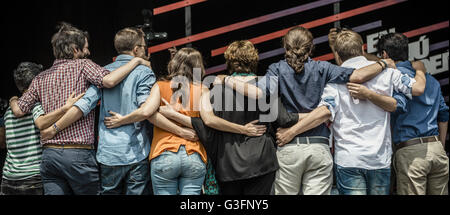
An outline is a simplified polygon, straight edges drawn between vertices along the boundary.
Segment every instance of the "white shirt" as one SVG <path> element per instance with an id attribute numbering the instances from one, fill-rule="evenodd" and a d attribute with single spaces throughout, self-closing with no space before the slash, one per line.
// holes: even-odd
<path id="1" fill-rule="evenodd" d="M 392 151 L 391 144 L 390 119 L 390 113 L 385 111 L 368 100 L 358 100 L 351 97 L 346 85 L 342 84 L 327 84 L 324 90 L 319 106 L 327 106 L 332 114 L 331 119 L 332 123 L 331 128 L 333 130 L 335 141 L 335 163 L 340 166 L 345 167 L 368 169 L 368 170 L 381 169 L 390 167 Z M 392 96 L 394 90 L 402 93 L 411 99 L 411 85 L 417 81 L 403 74 L 399 70 L 388 68 L 374 78 L 363 84 L 369 89 L 383 95 Z M 349 59 L 342 64 L 342 67 L 349 67 L 357 69 L 377 62 L 369 61 L 364 57 L 360 56 Z"/>

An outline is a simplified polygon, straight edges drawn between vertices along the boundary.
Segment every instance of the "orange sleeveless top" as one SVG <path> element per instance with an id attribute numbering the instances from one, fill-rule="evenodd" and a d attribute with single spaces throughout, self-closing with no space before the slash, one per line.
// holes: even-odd
<path id="1" fill-rule="evenodd" d="M 207 164 L 207 156 L 206 151 L 204 147 L 199 141 L 195 142 L 189 141 L 157 127 L 158 126 L 154 126 L 153 138 L 151 146 L 150 157 L 149 155 L 150 160 L 157 157 L 165 151 L 178 152 L 180 146 L 184 144 L 187 154 L 192 155 L 195 151 L 199 154 L 203 162 Z M 196 85 L 190 84 L 190 89 L 188 109 L 183 108 L 181 104 L 178 100 L 178 106 L 181 107 L 178 112 L 191 117 L 200 117 L 199 106 L 200 108 L 201 85 Z M 170 86 L 170 81 L 158 81 L 157 83 L 160 89 L 161 98 L 163 98 L 170 103 L 173 92 Z M 161 106 L 166 105 L 161 101 Z"/>

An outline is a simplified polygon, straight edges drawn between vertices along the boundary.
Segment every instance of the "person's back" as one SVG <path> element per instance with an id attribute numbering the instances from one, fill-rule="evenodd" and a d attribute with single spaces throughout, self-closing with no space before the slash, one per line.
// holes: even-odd
<path id="1" fill-rule="evenodd" d="M 100 163 L 111 166 L 118 165 L 125 165 L 141 161 L 148 156 L 150 149 L 150 138 L 146 132 L 151 128 L 147 121 L 139 122 L 122 126 L 116 129 L 108 129 L 103 122 L 105 116 L 109 116 L 108 112 L 111 111 L 124 115 L 128 114 L 139 108 L 140 104 L 144 103 L 148 96 L 151 88 L 154 83 L 155 79 L 153 72 L 147 66 L 138 66 L 119 84 L 115 87 L 101 90 L 100 116 L 99 119 L 99 140 L 97 158 Z M 109 70 L 113 70 L 122 66 L 129 62 L 134 57 L 127 55 L 119 55 L 114 62 L 104 67 Z"/>
<path id="2" fill-rule="evenodd" d="M 9 107 L 5 114 L 6 139 L 7 153 L 5 164 L 3 168 L 3 179 L 11 181 L 29 180 L 31 179 L 40 180 L 40 167 L 42 151 L 40 143 L 39 132 L 34 123 L 33 114 L 29 113 L 20 118 L 16 118 Z M 42 185 L 35 187 L 41 190 L 36 189 L 32 190 L 34 192 L 22 192 L 24 193 L 11 192 L 11 188 L 2 184 L 2 193 L 7 194 L 26 194 L 31 195 L 42 194 Z M 37 111 L 40 108 L 33 108 L 33 112 Z M 40 184 L 35 183 L 35 186 Z"/>
<path id="3" fill-rule="evenodd" d="M 217 144 L 217 159 L 216 172 L 218 180 L 222 182 L 234 181 L 246 179 L 276 171 L 279 167 L 276 157 L 276 152 L 273 129 L 270 123 L 259 123 L 267 125 L 269 131 L 261 136 L 251 137 L 242 134 L 224 133 L 218 133 L 217 138 L 221 140 L 221 144 Z M 256 120 L 260 120 L 261 114 L 264 114 L 258 104 L 257 100 L 242 95 L 228 87 L 222 87 L 222 103 L 224 106 L 222 110 L 214 111 L 217 116 L 233 123 L 243 125 Z M 254 80 L 245 79 L 249 82 L 254 82 Z M 215 103 L 219 101 L 211 101 Z"/>
<path id="4" fill-rule="evenodd" d="M 392 114 L 393 133 L 395 134 L 393 137 L 393 142 L 396 143 L 403 142 L 416 137 L 425 137 L 435 135 L 439 133 L 438 128 L 438 115 L 440 107 L 443 105 L 440 100 L 442 94 L 439 82 L 434 77 L 427 73 L 426 76 L 426 85 L 424 93 L 420 96 L 415 96 L 410 100 L 407 101 L 405 107 L 398 111 Z M 397 63 L 397 67 L 402 73 L 412 77 L 416 74 L 414 69 L 409 61 Z M 405 129 L 405 128 L 417 127 L 419 129 Z M 421 126 L 426 121 L 426 128 Z M 426 114 L 416 114 L 418 113 L 428 113 Z"/>
<path id="5" fill-rule="evenodd" d="M 327 94 L 329 90 L 334 91 L 338 98 L 333 98 L 337 104 L 334 110 L 335 114 L 333 122 L 331 126 L 335 140 L 335 163 L 343 167 L 363 168 L 369 170 L 388 168 L 390 166 L 392 150 L 391 143 L 391 133 L 389 124 L 390 120 L 390 113 L 368 100 L 364 99 L 353 99 L 346 85 L 340 84 L 330 84 L 326 88 L 323 96 L 325 101 L 333 94 Z M 362 84 L 369 89 L 381 95 L 392 96 L 395 90 L 397 91 L 408 92 L 408 85 L 401 85 L 401 75 L 399 71 L 388 68 L 374 78 Z M 360 56 L 349 59 L 340 66 L 353 68 L 357 69 L 377 62 L 369 61 L 364 57 Z"/>
<path id="6" fill-rule="evenodd" d="M 439 82 L 429 74 L 426 74 L 426 86 L 423 94 L 412 98 L 412 100 L 406 100 L 403 95 L 395 94 L 394 97 L 397 101 L 397 110 L 392 116 L 392 120 L 393 140 L 395 148 L 394 165 L 396 171 L 397 181 L 397 193 L 401 195 L 423 195 L 427 194 L 436 195 L 448 195 L 449 161 L 444 149 L 446 139 L 449 116 L 449 108 L 446 104 L 442 94 Z M 416 72 L 408 60 L 409 46 L 408 38 L 404 35 L 399 33 L 391 33 L 381 37 L 377 45 L 377 49 L 384 58 L 389 57 L 396 61 L 396 65 L 402 73 L 410 77 L 414 76 Z"/>
<path id="7" fill-rule="evenodd" d="M 40 142 L 39 131 L 34 122 L 44 113 L 41 106 L 38 102 L 33 108 L 31 113 L 26 114 L 21 117 L 16 117 L 13 112 L 10 106 L 4 114 L 4 119 L 6 143 L 7 153 L 4 165 L 2 169 L 3 173 L 0 193 L 4 195 L 42 195 L 43 191 L 43 187 L 40 174 L 40 166 L 42 158 L 42 150 Z M 28 62 L 22 62 L 14 72 L 14 77 L 16 85 L 20 92 L 25 92 L 33 79 L 41 70 L 43 66 Z"/>

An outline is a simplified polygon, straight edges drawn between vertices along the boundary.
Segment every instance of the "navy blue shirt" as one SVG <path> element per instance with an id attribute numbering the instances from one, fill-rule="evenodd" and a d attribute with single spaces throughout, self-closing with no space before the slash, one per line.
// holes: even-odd
<path id="1" fill-rule="evenodd" d="M 449 108 L 446 104 L 441 91 L 440 84 L 434 77 L 427 73 L 426 76 L 426 87 L 424 93 L 420 96 L 414 96 L 411 101 L 406 99 L 403 94 L 395 93 L 394 91 L 394 97 L 397 101 L 397 110 L 391 114 L 391 120 L 393 131 L 393 142 L 396 144 L 415 138 L 439 135 L 438 122 L 447 122 L 449 119 Z M 409 61 L 405 61 L 403 62 L 397 63 L 397 68 L 403 73 L 413 78 L 416 72 Z"/>
<path id="2" fill-rule="evenodd" d="M 346 68 L 337 66 L 325 61 L 315 61 L 309 58 L 308 58 L 303 71 L 300 73 L 296 73 L 290 65 L 284 60 L 274 63 L 270 65 L 265 76 L 266 80 L 260 80 L 257 85 L 264 91 L 272 96 L 279 95 L 283 104 L 289 113 L 309 113 L 317 107 L 321 99 L 321 96 L 327 83 L 331 83 L 344 84 L 348 82 L 350 77 L 354 70 L 353 68 Z M 320 126 L 298 135 L 299 137 L 314 136 L 320 136 L 329 138 L 330 132 L 328 128 L 325 124 L 321 124 Z"/>

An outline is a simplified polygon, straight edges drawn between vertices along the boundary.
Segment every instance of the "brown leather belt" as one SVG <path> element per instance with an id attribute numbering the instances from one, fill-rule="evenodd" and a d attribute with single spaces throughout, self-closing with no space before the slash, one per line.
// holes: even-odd
<path id="1" fill-rule="evenodd" d="M 410 146 L 418 144 L 431 142 L 435 142 L 439 141 L 439 138 L 436 136 L 431 136 L 427 137 L 424 137 L 411 139 L 405 142 L 402 142 L 396 145 L 396 150 L 398 150 L 404 147 Z"/>
<path id="2" fill-rule="evenodd" d="M 94 145 L 90 145 L 72 144 L 61 145 L 59 144 L 46 144 L 42 146 L 45 148 L 49 148 L 66 149 L 94 149 L 93 146 Z"/>

